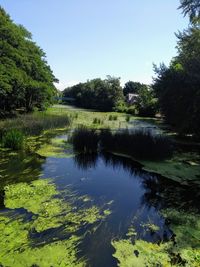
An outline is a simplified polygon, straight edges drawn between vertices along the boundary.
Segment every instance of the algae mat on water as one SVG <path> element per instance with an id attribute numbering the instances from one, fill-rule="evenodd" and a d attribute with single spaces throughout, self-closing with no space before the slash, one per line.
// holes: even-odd
<path id="1" fill-rule="evenodd" d="M 41 147 L 35 152 L 41 156 L 45 157 L 64 158 L 74 157 L 73 149 L 72 145 L 64 139 L 62 138 L 60 138 L 56 137 L 58 138 L 53 138 L 47 143 L 41 146 Z"/>
<path id="2" fill-rule="evenodd" d="M 125 239 L 112 241 L 112 244 L 115 249 L 114 257 L 118 260 L 118 266 L 123 267 L 140 267 L 144 266 L 149 267 L 158 267 L 156 266 L 169 267 L 173 266 L 176 267 L 200 267 L 200 216 L 193 212 L 178 211 L 173 209 L 167 209 L 162 211 L 162 214 L 171 222 L 170 227 L 174 234 L 174 240 L 166 242 L 162 242 L 158 244 L 145 241 L 137 238 L 135 233 L 132 228 L 131 228 L 127 236 L 131 238 Z M 131 234 L 133 231 L 133 235 Z"/>
<path id="3" fill-rule="evenodd" d="M 38 180 L 29 184 L 25 183 L 21 183 L 5 187 L 5 205 L 7 209 L 0 214 L 0 265 L 8 267 L 26 267 L 35 266 L 44 267 L 55 266 L 53 267 L 62 266 L 60 267 L 86 266 L 88 260 L 84 259 L 78 259 L 78 246 L 81 241 L 82 236 L 78 236 L 77 231 L 83 228 L 91 230 L 97 226 L 109 213 L 106 207 L 101 208 L 92 204 L 92 200 L 84 201 L 85 196 L 79 197 L 67 189 L 63 192 L 59 192 L 51 181 L 47 180 Z M 79 206 L 75 204 L 80 201 Z"/>

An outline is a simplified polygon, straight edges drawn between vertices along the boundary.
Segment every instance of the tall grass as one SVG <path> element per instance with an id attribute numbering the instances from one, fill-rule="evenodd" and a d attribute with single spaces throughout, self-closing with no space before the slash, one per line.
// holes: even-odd
<path id="1" fill-rule="evenodd" d="M 72 135 L 71 140 L 75 152 L 89 153 L 93 153 L 97 151 L 98 150 L 99 136 L 99 135 L 95 129 L 89 129 L 83 126 L 76 128 Z"/>
<path id="2" fill-rule="evenodd" d="M 102 130 L 99 132 L 93 129 L 83 128 L 83 127 L 75 130 L 72 136 L 72 141 L 75 151 L 87 153 L 88 152 L 96 152 L 99 150 L 119 153 L 128 155 L 135 158 L 141 159 L 154 160 L 167 158 L 172 156 L 173 148 L 171 140 L 167 137 L 163 135 L 159 134 L 154 134 L 148 130 L 127 131 L 129 130 L 120 131 L 113 133 L 109 130 Z"/>
<path id="3" fill-rule="evenodd" d="M 67 126 L 70 124 L 71 120 L 66 114 L 58 115 L 49 114 L 45 112 L 41 112 L 41 113 L 37 112 L 32 114 L 21 115 L 16 118 L 3 120 L 4 121 L 0 121 L 0 136 L 3 136 L 8 130 L 15 129 L 21 131 L 23 134 L 28 135 L 37 135 L 41 134 L 43 130 L 53 129 Z"/>
<path id="4" fill-rule="evenodd" d="M 101 136 L 101 146 L 103 150 L 116 152 L 128 155 L 136 158 L 145 159 L 163 159 L 172 156 L 173 148 L 171 140 L 167 137 L 161 134 L 155 134 L 148 130 L 140 129 L 139 130 L 131 131 L 125 130 L 127 131 L 119 131 L 115 133 L 111 133 L 109 130 L 105 131 L 102 131 Z"/>
<path id="5" fill-rule="evenodd" d="M 1 142 L 3 147 L 12 149 L 13 150 L 19 150 L 23 148 L 24 144 L 25 137 L 22 132 L 16 129 L 12 129 L 8 131 L 2 136 L 2 140 Z"/>

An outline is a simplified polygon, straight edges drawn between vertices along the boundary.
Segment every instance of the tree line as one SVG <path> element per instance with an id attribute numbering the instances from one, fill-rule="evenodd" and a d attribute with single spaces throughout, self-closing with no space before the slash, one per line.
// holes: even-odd
<path id="1" fill-rule="evenodd" d="M 189 28 L 176 34 L 177 40 L 177 56 L 172 59 L 170 64 L 167 68 L 162 62 L 159 67 L 155 66 L 154 67 L 156 75 L 153 86 L 155 92 L 159 100 L 160 109 L 165 118 L 166 121 L 170 124 L 181 134 L 194 134 L 200 137 L 200 0 L 182 0 L 180 8 L 182 8 L 184 15 L 189 15 L 190 21 Z"/>
<path id="2" fill-rule="evenodd" d="M 31 33 L 26 30 L 22 25 L 16 25 L 2 7 L 0 7 L 0 85 L 0 117 L 4 117 L 10 115 L 17 109 L 23 109 L 27 112 L 31 111 L 35 108 L 43 109 L 52 102 L 52 98 L 56 91 L 56 89 L 53 84 L 56 80 L 46 60 L 45 53 L 32 39 Z"/>

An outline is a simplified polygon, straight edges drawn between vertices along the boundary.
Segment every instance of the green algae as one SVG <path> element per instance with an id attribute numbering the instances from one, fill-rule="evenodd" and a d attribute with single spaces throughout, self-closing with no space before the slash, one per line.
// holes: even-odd
<path id="1" fill-rule="evenodd" d="M 36 266 L 45 267 L 54 266 L 56 267 L 61 266 L 65 267 L 86 266 L 85 260 L 77 260 L 76 254 L 78 253 L 77 246 L 81 239 L 72 235 L 69 239 L 62 241 L 57 241 L 37 247 L 33 247 L 29 236 L 30 228 L 30 223 L 24 223 L 21 219 L 15 220 L 10 220 L 5 217 L 1 217 L 0 222 L 0 228 L 1 232 L 0 239 L 1 248 L 0 257 L 0 263 L 2 266 L 13 267 L 25 267 Z"/>
<path id="2" fill-rule="evenodd" d="M 163 161 L 140 161 L 144 166 L 143 168 L 144 170 L 160 174 L 161 175 L 183 184 L 187 184 L 191 182 L 191 181 L 195 183 L 200 184 L 200 158 L 198 154 L 194 153 L 177 153 L 171 159 Z"/>
<path id="3" fill-rule="evenodd" d="M 159 245 L 148 242 L 141 240 L 136 240 L 134 245 L 130 240 L 121 240 L 117 241 L 113 241 L 112 244 L 116 251 L 113 255 L 119 262 L 118 266 L 123 267 L 140 267 L 144 266 L 153 267 L 162 266 L 169 267 L 174 265 L 171 265 L 170 258 L 167 252 L 166 252 L 168 248 L 168 244 L 163 244 Z"/>
<path id="4" fill-rule="evenodd" d="M 81 237 L 77 233 L 84 225 L 90 227 L 92 232 L 93 227 L 97 227 L 95 223 L 99 223 L 108 216 L 108 209 L 101 208 L 91 204 L 91 201 L 84 202 L 83 200 L 86 196 L 79 197 L 68 189 L 64 192 L 59 192 L 53 182 L 49 179 L 35 181 L 31 183 L 22 183 L 5 186 L 5 197 L 4 204 L 9 210 L 0 214 L 0 232 L 2 233 L 0 237 L 0 247 L 3 248 L 0 252 L 0 265 L 7 266 L 38 266 L 43 267 L 56 266 L 86 266 L 86 260 L 78 260 L 77 256 L 78 252 L 78 246 L 81 241 Z M 51 231 L 51 241 L 45 241 L 35 239 L 33 233 L 38 233 L 42 235 L 46 230 Z M 57 235 L 57 232 L 62 235 L 62 242 Z M 76 201 L 82 202 L 78 207 L 75 205 Z M 18 210 L 23 211 L 22 214 Z"/>
<path id="5" fill-rule="evenodd" d="M 52 138 L 49 142 L 43 145 L 37 150 L 36 151 L 37 154 L 43 157 L 47 157 L 62 158 L 66 158 L 73 157 L 74 155 L 72 145 L 70 144 L 65 140 L 61 138 Z"/>
<path id="6" fill-rule="evenodd" d="M 118 266 L 122 267 L 143 266 L 151 267 L 152 266 L 166 266 L 164 267 L 172 266 L 176 266 L 195 267 L 200 266 L 200 216 L 194 212 L 189 212 L 179 211 L 172 209 L 166 209 L 162 211 L 162 215 L 170 222 L 170 229 L 173 231 L 175 240 L 174 241 L 162 242 L 159 244 L 148 242 L 137 238 L 137 234 L 134 229 L 130 228 L 127 234 L 128 239 L 116 240 L 112 241 L 112 244 L 115 249 L 115 253 L 113 255 L 118 261 Z M 153 230 L 158 230 L 158 228 L 153 227 Z M 149 225 L 146 223 L 145 227 Z"/>

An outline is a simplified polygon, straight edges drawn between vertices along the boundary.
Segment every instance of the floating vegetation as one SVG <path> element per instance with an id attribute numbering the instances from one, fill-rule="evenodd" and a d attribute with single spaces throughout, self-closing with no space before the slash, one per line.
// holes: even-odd
<path id="1" fill-rule="evenodd" d="M 153 243 L 138 239 L 134 229 L 130 228 L 127 234 L 128 239 L 118 240 L 112 241 L 112 244 L 116 251 L 113 256 L 117 259 L 119 263 L 118 266 L 123 267 L 142 266 L 146 266 L 150 267 L 153 266 L 163 266 L 167 267 L 174 266 L 196 267 L 200 266 L 200 216 L 195 213 L 188 213 L 183 211 L 179 211 L 172 209 L 167 209 L 162 211 L 162 213 L 166 218 L 174 235 L 172 239 L 167 242 Z M 150 224 L 145 224 L 144 227 L 147 227 L 151 230 L 157 231 L 160 229 Z"/>
<path id="2" fill-rule="evenodd" d="M 35 152 L 41 156 L 45 157 L 64 158 L 73 157 L 74 155 L 72 145 L 70 144 L 65 140 L 61 138 L 52 138 L 49 142 L 41 146 L 41 147 Z"/>
<path id="3" fill-rule="evenodd" d="M 181 183 L 186 184 L 190 183 L 191 181 L 195 183 L 200 184 L 200 158 L 198 154 L 194 153 L 177 153 L 170 159 L 169 159 L 162 161 L 139 161 L 144 165 L 143 170 L 154 172 L 160 174 L 165 177 L 169 178 L 173 180 Z"/>
<path id="4" fill-rule="evenodd" d="M 82 237 L 77 235 L 77 231 L 84 227 L 96 227 L 95 224 L 106 218 L 110 213 L 108 208 L 100 208 L 92 204 L 89 197 L 85 205 L 83 200 L 86 196 L 80 198 L 69 190 L 63 192 L 59 192 L 50 180 L 39 180 L 31 183 L 21 183 L 14 185 L 5 186 L 5 199 L 4 203 L 7 209 L 6 211 L 1 213 L 0 218 L 0 229 L 1 233 L 0 240 L 0 247 L 3 248 L 0 252 L 0 263 L 4 266 L 38 266 L 42 267 L 51 266 L 86 266 L 86 260 L 77 260 L 78 246 Z M 50 230 L 51 236 L 50 240 L 38 238 L 38 233 L 41 237 Z M 83 203 L 78 206 L 76 204 L 77 201 Z M 58 237 L 62 234 L 62 240 Z M 46 255 L 49 255 L 47 260 Z"/>

